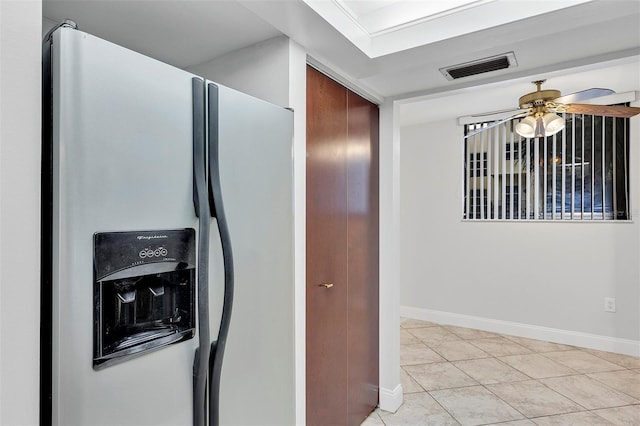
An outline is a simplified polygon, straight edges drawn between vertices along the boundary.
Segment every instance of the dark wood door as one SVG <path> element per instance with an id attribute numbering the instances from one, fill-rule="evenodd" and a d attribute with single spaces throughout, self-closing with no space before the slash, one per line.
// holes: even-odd
<path id="1" fill-rule="evenodd" d="M 307 192 L 306 252 L 307 256 L 306 277 L 306 333 L 307 425 L 344 425 L 347 420 L 348 382 L 347 357 L 347 220 L 347 179 L 346 162 L 347 110 L 346 93 L 343 87 L 313 69 L 308 67 L 307 76 Z"/>
<path id="2" fill-rule="evenodd" d="M 323 426 L 360 425 L 378 403 L 378 137 L 378 108 L 314 69 L 307 68 L 307 250 L 306 304 L 307 396 L 307 424 Z"/>

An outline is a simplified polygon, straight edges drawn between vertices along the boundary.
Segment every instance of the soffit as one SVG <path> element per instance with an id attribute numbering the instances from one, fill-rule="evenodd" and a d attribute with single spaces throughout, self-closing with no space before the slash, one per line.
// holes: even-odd
<path id="1" fill-rule="evenodd" d="M 369 57 L 374 58 L 496 27 L 502 25 L 589 2 L 590 0 L 520 1 L 508 0 L 452 0 L 414 1 L 392 0 L 360 1 L 354 0 L 302 0 Z"/>

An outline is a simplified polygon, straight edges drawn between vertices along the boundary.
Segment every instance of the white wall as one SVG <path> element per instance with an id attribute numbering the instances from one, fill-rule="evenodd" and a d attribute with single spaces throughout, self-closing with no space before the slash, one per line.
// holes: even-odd
<path id="1" fill-rule="evenodd" d="M 0 425 L 33 425 L 38 423 L 39 367 L 40 286 L 39 267 L 40 227 L 40 141 L 41 5 L 41 0 L 1 0 L 0 6 L 0 236 Z"/>
<path id="2" fill-rule="evenodd" d="M 188 67 L 187 71 L 207 78 L 221 84 L 284 107 L 289 107 L 289 39 L 283 35 L 256 44 L 221 56 L 209 62 Z"/>
<path id="3" fill-rule="evenodd" d="M 60 23 L 43 16 L 42 19 L 42 36 L 46 35 L 48 32 L 59 24 Z"/>
<path id="4" fill-rule="evenodd" d="M 631 192 L 633 223 L 522 223 L 490 222 L 470 223 L 461 221 L 462 186 L 463 130 L 452 116 L 401 128 L 401 310 L 404 315 L 567 343 L 640 355 L 640 184 L 640 116 L 632 119 L 631 142 Z M 566 71 L 554 79 L 560 83 L 563 78 L 591 82 L 590 87 L 608 87 L 618 90 L 640 89 L 640 62 L 637 58 L 625 64 L 596 69 Z M 429 111 L 455 110 L 455 101 L 463 109 L 472 105 L 476 113 L 483 112 L 483 103 L 496 94 L 493 88 L 480 88 L 458 95 L 430 100 L 423 105 L 427 116 Z M 617 313 L 606 313 L 603 309 L 603 297 L 616 297 Z"/>

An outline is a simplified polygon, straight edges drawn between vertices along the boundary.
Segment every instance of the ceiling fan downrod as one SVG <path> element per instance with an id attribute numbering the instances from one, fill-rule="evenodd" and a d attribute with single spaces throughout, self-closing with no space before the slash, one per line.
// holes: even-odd
<path id="1" fill-rule="evenodd" d="M 524 109 L 529 108 L 543 108 L 547 102 L 560 97 L 561 94 L 559 90 L 552 89 L 546 90 L 542 90 L 541 85 L 547 80 L 539 80 L 531 82 L 536 85 L 537 91 L 526 94 L 519 98 L 519 104 L 520 108 Z"/>

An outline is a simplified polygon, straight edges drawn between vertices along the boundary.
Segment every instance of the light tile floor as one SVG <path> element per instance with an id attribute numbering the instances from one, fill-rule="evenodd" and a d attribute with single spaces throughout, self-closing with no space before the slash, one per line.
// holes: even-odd
<path id="1" fill-rule="evenodd" d="M 375 410 L 361 426 L 486 425 L 518 426 L 533 425 L 611 425 L 640 426 L 640 358 L 458 327 L 406 319 L 401 322 L 401 380 L 404 391 L 404 403 L 396 413 Z"/>

